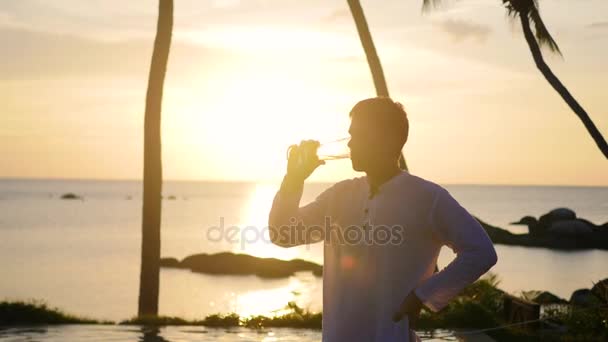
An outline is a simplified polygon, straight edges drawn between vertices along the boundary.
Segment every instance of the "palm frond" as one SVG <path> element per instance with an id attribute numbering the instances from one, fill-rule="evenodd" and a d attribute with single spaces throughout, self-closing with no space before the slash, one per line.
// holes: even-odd
<path id="1" fill-rule="evenodd" d="M 442 0 L 423 0 L 422 9 L 423 12 L 429 12 L 429 11 L 434 9 L 441 5 Z"/>
<path id="2" fill-rule="evenodd" d="M 507 10 L 508 15 L 513 18 L 520 17 L 525 18 L 534 24 L 536 39 L 539 45 L 548 47 L 550 51 L 562 55 L 558 45 L 549 32 L 540 15 L 539 5 L 538 0 L 502 0 L 503 4 Z"/>
<path id="3" fill-rule="evenodd" d="M 558 45 L 554 39 L 549 32 L 543 21 L 537 7 L 529 13 L 529 19 L 531 20 L 535 27 L 536 38 L 539 43 L 539 45 L 548 47 L 550 51 L 562 55 Z"/>
<path id="4" fill-rule="evenodd" d="M 507 14 L 511 17 L 514 18 L 518 16 L 519 14 L 511 0 L 502 0 L 504 6 L 507 10 Z"/>
<path id="5" fill-rule="evenodd" d="M 502 0 L 503 4 L 507 10 L 509 15 L 515 17 L 521 15 L 528 15 L 533 8 L 538 8 L 538 0 Z"/>

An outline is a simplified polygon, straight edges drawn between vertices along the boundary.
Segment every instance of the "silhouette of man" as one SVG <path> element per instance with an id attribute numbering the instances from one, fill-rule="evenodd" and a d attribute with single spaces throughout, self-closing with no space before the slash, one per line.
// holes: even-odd
<path id="1" fill-rule="evenodd" d="M 497 257 L 491 241 L 479 223 L 441 186 L 400 169 L 398 163 L 402 149 L 408 137 L 409 125 L 406 113 L 401 105 L 386 97 L 379 97 L 359 101 L 350 112 L 349 145 L 353 169 L 367 175 L 338 182 L 323 192 L 310 204 L 299 207 L 305 179 L 319 166 L 325 163 L 316 156 L 317 141 L 305 141 L 290 151 L 286 175 L 275 197 L 269 217 L 270 237 L 274 244 L 287 247 L 324 241 L 323 300 L 323 342 L 359 341 L 415 341 L 420 340 L 410 327 L 423 305 L 434 312 L 440 310 L 465 287 L 476 280 L 496 263 Z M 457 255 L 447 267 L 436 273 L 434 271 L 440 248 L 448 244 Z"/>

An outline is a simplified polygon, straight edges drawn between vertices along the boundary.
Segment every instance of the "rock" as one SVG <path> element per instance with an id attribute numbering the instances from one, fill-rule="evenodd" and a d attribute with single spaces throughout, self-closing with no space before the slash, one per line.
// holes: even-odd
<path id="1" fill-rule="evenodd" d="M 592 291 L 588 289 L 578 289 L 572 293 L 570 300 L 570 304 L 575 306 L 579 306 L 588 307 L 601 305 L 602 303 L 600 299 L 592 293 Z"/>
<path id="2" fill-rule="evenodd" d="M 573 220 L 577 218 L 576 213 L 572 209 L 566 208 L 556 208 L 541 216 L 539 219 L 540 222 L 543 223 L 547 220 L 548 224 L 558 221 L 565 220 Z"/>
<path id="3" fill-rule="evenodd" d="M 61 199 L 70 200 L 82 199 L 83 198 L 73 193 L 65 193 L 60 197 Z"/>
<path id="4" fill-rule="evenodd" d="M 570 235 L 550 234 L 514 234 L 504 229 L 493 226 L 477 218 L 476 219 L 487 233 L 493 243 L 498 244 L 534 247 L 541 247 L 555 249 L 571 250 L 592 249 L 599 249 L 608 250 L 608 229 L 598 229 L 591 233 L 582 233 Z M 576 224 L 586 220 L 580 219 L 576 219 Z M 566 222 L 574 222 L 572 221 L 563 221 Z"/>
<path id="5" fill-rule="evenodd" d="M 592 293 L 606 303 L 608 303 L 608 278 L 602 280 L 597 283 L 595 283 L 591 290 Z"/>
<path id="6" fill-rule="evenodd" d="M 558 236 L 562 236 L 566 237 L 570 236 L 590 234 L 594 232 L 593 228 L 587 224 L 582 221 L 576 220 L 571 221 L 560 221 L 552 223 L 550 227 L 549 227 L 546 232 Z"/>
<path id="7" fill-rule="evenodd" d="M 302 271 L 310 271 L 316 276 L 322 276 L 322 266 L 305 260 L 297 259 L 287 261 L 273 258 L 258 258 L 250 255 L 225 252 L 214 254 L 198 254 L 187 257 L 180 262 L 173 258 L 165 258 L 161 259 L 161 266 L 165 267 L 184 268 L 198 273 L 232 275 L 256 275 L 263 278 L 280 278 L 292 276 L 295 272 Z"/>
<path id="8" fill-rule="evenodd" d="M 175 258 L 169 257 L 167 258 L 161 258 L 160 262 L 160 266 L 162 267 L 175 268 L 181 268 L 180 261 Z"/>

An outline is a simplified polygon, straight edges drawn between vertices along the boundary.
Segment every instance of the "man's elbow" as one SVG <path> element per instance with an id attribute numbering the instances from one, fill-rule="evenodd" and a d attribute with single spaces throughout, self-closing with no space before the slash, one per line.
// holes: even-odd
<path id="1" fill-rule="evenodd" d="M 274 245 L 285 248 L 292 247 L 295 245 L 290 242 L 289 234 L 286 234 L 286 231 L 279 228 L 284 226 L 277 224 L 270 219 L 268 223 L 269 232 L 269 236 L 270 240 Z"/>
<path id="2" fill-rule="evenodd" d="M 494 246 L 490 243 L 488 247 L 484 249 L 483 263 L 485 268 L 484 272 L 488 271 L 490 269 L 497 263 L 498 259 L 497 253 L 496 252 Z"/>
<path id="3" fill-rule="evenodd" d="M 274 245 L 285 248 L 292 247 L 284 240 L 286 239 L 281 239 L 281 238 L 276 235 L 278 234 L 272 234 L 272 229 L 270 235 L 270 240 Z"/>

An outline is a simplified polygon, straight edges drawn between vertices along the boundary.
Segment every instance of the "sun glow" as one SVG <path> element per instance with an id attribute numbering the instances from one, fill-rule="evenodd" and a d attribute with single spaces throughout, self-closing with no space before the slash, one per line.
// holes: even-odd
<path id="1" fill-rule="evenodd" d="M 203 97 L 191 93 L 190 98 L 171 104 L 177 120 L 176 125 L 166 128 L 166 141 L 169 154 L 184 155 L 184 147 L 191 151 L 185 155 L 191 156 L 187 162 L 181 163 L 187 177 L 195 177 L 202 172 L 214 171 L 223 178 L 269 179 L 279 177 L 283 172 L 287 146 L 305 139 L 331 140 L 345 136 L 349 122 L 347 113 L 351 102 L 347 100 L 341 101 L 339 93 L 331 89 L 324 88 L 313 82 L 266 70 L 246 70 L 242 73 L 236 71 L 213 82 L 213 89 Z M 268 165 L 282 166 L 273 176 L 268 174 Z M 177 141 L 174 148 L 170 146 Z"/>
<path id="2" fill-rule="evenodd" d="M 244 219 L 240 229 L 244 229 L 247 226 L 254 228 L 256 232 L 264 232 L 263 239 L 259 234 L 254 240 L 254 234 L 248 234 L 247 240 L 242 243 L 238 246 L 235 246 L 233 252 L 238 253 L 244 253 L 259 257 L 269 257 L 287 260 L 293 259 L 299 257 L 299 250 L 294 248 L 284 248 L 276 246 L 269 241 L 268 232 L 266 228 L 268 224 L 268 215 L 276 190 L 276 186 L 264 184 L 260 184 L 256 188 L 252 195 L 246 208 L 246 212 L 243 214 Z"/>
<path id="3" fill-rule="evenodd" d="M 286 314 L 290 311 L 286 306 L 289 302 L 294 301 L 301 307 L 309 308 L 313 312 L 319 310 L 318 303 L 314 302 L 313 297 L 318 296 L 316 292 L 320 290 L 315 285 L 314 276 L 309 273 L 307 274 L 301 273 L 294 276 L 290 277 L 287 284 L 281 287 L 264 290 L 252 291 L 241 294 L 235 296 L 234 303 L 237 313 L 242 317 L 247 317 L 260 314 L 270 316 Z"/>
<path id="4" fill-rule="evenodd" d="M 232 26 L 208 28 L 204 31 L 187 32 L 184 36 L 194 42 L 200 44 L 247 52 L 258 53 L 271 51 L 282 55 L 295 53 L 299 55 L 304 54 L 314 56 L 321 50 L 324 55 L 337 56 L 360 54 L 360 45 L 357 36 L 329 30 L 317 30 L 309 28 L 297 28 L 281 26 Z"/>

